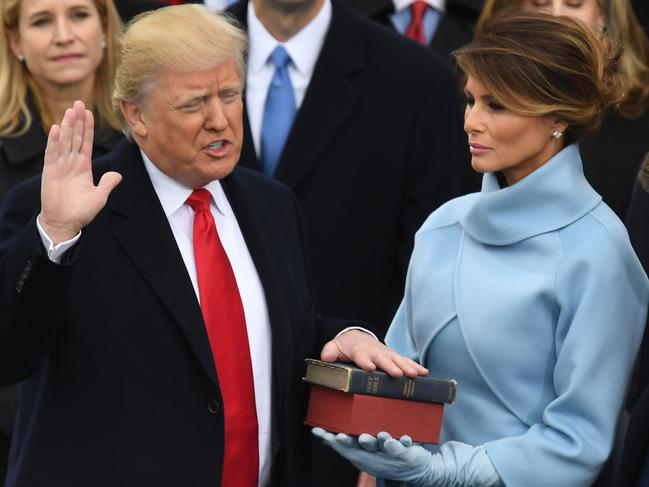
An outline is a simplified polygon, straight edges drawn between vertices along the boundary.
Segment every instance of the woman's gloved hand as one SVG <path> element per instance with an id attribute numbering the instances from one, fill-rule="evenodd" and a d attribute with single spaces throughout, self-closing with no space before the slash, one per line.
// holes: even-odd
<path id="1" fill-rule="evenodd" d="M 358 439 L 344 434 L 335 435 L 320 428 L 313 428 L 312 433 L 361 470 L 377 477 L 407 482 L 414 486 L 473 486 L 490 487 L 503 485 L 501 480 L 490 461 L 483 446 L 476 447 L 458 442 L 448 442 L 441 446 L 440 452 L 434 454 L 421 446 L 413 443 L 409 436 L 404 436 L 398 441 L 385 432 L 380 432 L 377 437 L 367 434 L 361 434 Z"/>

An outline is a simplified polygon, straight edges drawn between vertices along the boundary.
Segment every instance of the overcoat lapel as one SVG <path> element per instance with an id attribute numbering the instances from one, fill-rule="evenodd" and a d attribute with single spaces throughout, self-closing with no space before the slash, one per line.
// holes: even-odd
<path id="1" fill-rule="evenodd" d="M 193 287 L 167 219 L 146 171 L 137 146 L 129 142 L 122 142 L 115 151 L 115 160 L 120 161 L 115 169 L 123 175 L 123 180 L 112 193 L 107 206 L 110 210 L 121 214 L 126 217 L 125 221 L 114 230 L 115 237 L 134 265 L 175 319 L 204 370 L 218 389 L 218 381 L 209 342 L 200 308 Z"/>

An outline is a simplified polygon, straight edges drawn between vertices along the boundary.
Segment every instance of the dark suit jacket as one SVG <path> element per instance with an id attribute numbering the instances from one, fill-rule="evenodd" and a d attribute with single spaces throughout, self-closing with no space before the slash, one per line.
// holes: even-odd
<path id="1" fill-rule="evenodd" d="M 124 140 L 111 154 L 95 162 L 95 175 L 116 169 L 124 179 L 110 196 L 107 205 L 83 231 L 80 243 L 61 266 L 47 260 L 35 224 L 39 203 L 39 180 L 33 180 L 9 193 L 0 214 L 0 384 L 24 380 L 11 455 L 7 486 L 113 487 L 118 486 L 219 486 L 223 448 L 223 419 L 218 381 L 198 302 L 170 228 L 142 162 L 137 146 Z M 302 425 L 307 391 L 301 380 L 304 358 L 316 354 L 323 342 L 344 327 L 341 322 L 316 320 L 298 206 L 289 189 L 251 171 L 239 168 L 222 181 L 263 284 L 272 330 L 273 395 L 272 400 L 272 485 L 302 487 L 307 485 L 308 430 Z"/>
<path id="2" fill-rule="evenodd" d="M 32 103 L 28 100 L 28 105 L 32 112 L 33 122 L 25 134 L 18 137 L 0 137 L 0 203 L 10 188 L 23 181 L 41 173 L 43 165 L 43 155 L 46 145 L 47 137 L 40 124 Z M 0 388 L 0 485 L 3 485 L 6 472 L 6 465 L 18 400 L 17 386 Z M 104 155 L 110 151 L 123 136 L 110 128 L 98 126 L 93 146 L 93 156 L 98 157 Z"/>
<path id="3" fill-rule="evenodd" d="M 0 202 L 11 188 L 17 184 L 41 173 L 43 166 L 43 156 L 47 141 L 47 136 L 40 123 L 38 114 L 34 110 L 32 102 L 28 100 L 28 105 L 31 110 L 33 122 L 27 131 L 19 137 L 0 137 Z M 122 138 L 122 134 L 104 125 L 97 124 L 93 148 L 93 159 L 102 156 L 111 151 Z"/>
<path id="4" fill-rule="evenodd" d="M 454 50 L 472 41 L 475 24 L 482 8 L 484 0 L 447 0 L 445 13 L 444 13 L 429 45 L 432 50 L 454 65 L 455 63 L 450 54 Z M 347 3 L 364 16 L 394 29 L 390 16 L 395 13 L 393 0 L 346 0 Z"/>
<path id="5" fill-rule="evenodd" d="M 580 143 L 580 151 L 583 162 L 584 173 L 589 182 L 598 193 L 602 195 L 603 199 L 616 213 L 622 221 L 626 217 L 638 170 L 644 156 L 649 150 L 649 110 L 645 111 L 641 116 L 635 119 L 627 119 L 622 117 L 614 111 L 610 110 L 605 113 L 601 128 L 591 137 Z"/>
<path id="6" fill-rule="evenodd" d="M 334 1 L 332 20 L 305 96 L 282 154 L 274 177 L 288 185 L 295 193 L 305 213 L 314 280 L 320 311 L 325 315 L 355 317 L 386 329 L 402 296 L 403 284 L 415 232 L 431 211 L 452 197 L 467 190 L 463 178 L 468 171 L 466 137 L 462 130 L 456 85 L 449 68 L 436 56 L 425 49 L 354 13 L 344 2 Z M 259 164 L 248 126 L 240 164 L 258 170 Z M 247 2 L 241 2 L 230 10 L 245 24 Z"/>
<path id="7" fill-rule="evenodd" d="M 649 453 L 649 325 L 645 330 L 645 335 L 637 359 L 627 407 L 630 416 L 617 476 L 613 485 L 617 487 L 635 487 L 646 457 Z M 646 272 L 649 272 L 649 193 L 636 181 L 631 200 L 627 217 L 625 221 L 632 244 Z"/>
<path id="8" fill-rule="evenodd" d="M 637 17 L 640 23 L 649 36 L 649 5 L 647 0 L 632 0 L 632 4 Z"/>

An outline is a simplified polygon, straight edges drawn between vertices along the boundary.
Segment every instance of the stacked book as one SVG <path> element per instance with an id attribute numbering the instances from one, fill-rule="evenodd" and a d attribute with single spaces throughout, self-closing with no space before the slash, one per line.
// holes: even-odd
<path id="1" fill-rule="evenodd" d="M 453 380 L 421 376 L 410 378 L 405 376 L 394 378 L 381 371 L 367 371 L 346 363 L 330 363 L 312 359 L 306 359 L 307 365 L 304 380 L 311 384 L 311 389 L 305 424 L 320 427 L 330 431 L 356 435 L 367 433 L 374 435 L 386 430 L 395 439 L 407 433 L 415 441 L 425 443 L 438 443 L 441 428 L 444 406 L 454 401 L 458 383 Z"/>

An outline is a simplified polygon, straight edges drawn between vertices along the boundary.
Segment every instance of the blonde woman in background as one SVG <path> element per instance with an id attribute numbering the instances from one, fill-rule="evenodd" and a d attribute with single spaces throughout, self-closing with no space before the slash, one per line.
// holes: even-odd
<path id="1" fill-rule="evenodd" d="M 0 17 L 4 33 L 0 38 L 0 161 L 0 201 L 12 186 L 25 179 L 41 173 L 43 153 L 46 143 L 46 134 L 52 125 L 61 121 L 66 107 L 71 106 L 74 100 L 80 99 L 95 112 L 97 123 L 94 157 L 109 152 L 119 139 L 120 124 L 112 110 L 111 100 L 116 59 L 116 49 L 122 24 L 111 0 L 3 0 L 0 4 Z"/>
<path id="2" fill-rule="evenodd" d="M 113 114 L 111 105 L 118 39 L 122 24 L 111 0 L 0 0 L 0 22 L 3 32 L 0 39 L 0 200 L 17 183 L 41 173 L 48 132 L 52 124 L 61 122 L 66 107 L 71 106 L 74 100 L 81 99 L 94 110 L 97 128 L 93 152 L 94 156 L 100 156 L 110 151 L 121 137 L 117 117 Z M 11 431 L 13 427 L 17 400 L 17 389 L 12 387 L 0 389 L 0 485 L 4 483 Z"/>
<path id="3" fill-rule="evenodd" d="M 477 32 L 492 15 L 505 9 L 545 12 L 554 15 L 565 15 L 580 19 L 596 31 L 618 42 L 623 48 L 619 61 L 619 69 L 626 84 L 627 96 L 618 106 L 609 110 L 599 131 L 581 143 L 580 147 L 586 178 L 621 219 L 625 218 L 639 166 L 645 153 L 649 150 L 649 66 L 649 42 L 628 0 L 587 0 L 577 3 L 566 0 L 487 0 L 477 24 Z"/>

